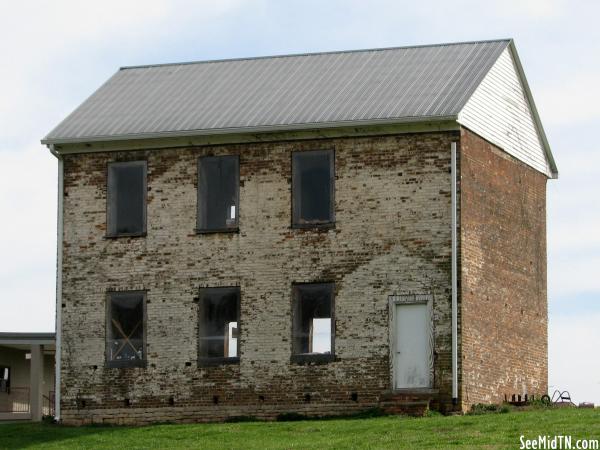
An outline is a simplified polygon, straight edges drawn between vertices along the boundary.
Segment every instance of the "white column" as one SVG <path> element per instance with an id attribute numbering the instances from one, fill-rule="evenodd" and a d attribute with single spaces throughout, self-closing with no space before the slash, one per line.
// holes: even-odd
<path id="1" fill-rule="evenodd" d="M 41 421 L 42 417 L 43 397 L 43 372 L 44 368 L 43 353 L 43 345 L 33 345 L 32 343 L 31 348 L 30 373 L 30 410 L 32 421 Z"/>

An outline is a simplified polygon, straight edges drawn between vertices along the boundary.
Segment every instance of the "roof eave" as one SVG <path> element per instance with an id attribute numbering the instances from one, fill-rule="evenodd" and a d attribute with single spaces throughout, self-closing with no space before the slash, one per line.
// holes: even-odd
<path id="1" fill-rule="evenodd" d="M 32 344 L 55 344 L 55 333 L 50 332 L 46 333 L 42 333 L 36 332 L 32 333 L 4 332 L 0 332 L 0 345 L 9 345 Z"/>
<path id="2" fill-rule="evenodd" d="M 280 132 L 288 132 L 310 130 L 316 130 L 326 128 L 340 128 L 363 127 L 382 125 L 405 124 L 428 122 L 432 123 L 437 122 L 457 121 L 457 114 L 442 116 L 425 116 L 353 121 L 343 121 L 316 123 L 306 123 L 286 125 L 280 125 L 253 127 L 222 128 L 218 129 L 188 130 L 157 132 L 99 136 L 88 136 L 73 138 L 43 138 L 40 143 L 49 147 L 64 144 L 83 144 L 97 142 L 122 141 L 169 138 L 179 138 L 197 136 L 203 136 L 237 134 L 256 134 Z"/>

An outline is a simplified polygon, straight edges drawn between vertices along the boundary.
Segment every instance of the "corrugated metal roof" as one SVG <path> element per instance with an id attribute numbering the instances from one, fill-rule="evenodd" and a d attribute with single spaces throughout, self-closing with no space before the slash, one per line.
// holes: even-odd
<path id="1" fill-rule="evenodd" d="M 239 59 L 122 68 L 43 139 L 43 144 L 157 137 L 166 135 L 201 134 L 279 129 L 338 124 L 423 120 L 456 116 L 511 40 L 496 40 L 450 44 Z"/>

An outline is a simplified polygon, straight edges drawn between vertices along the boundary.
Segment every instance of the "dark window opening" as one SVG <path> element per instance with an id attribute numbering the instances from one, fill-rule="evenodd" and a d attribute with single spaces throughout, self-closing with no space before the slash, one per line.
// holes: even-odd
<path id="1" fill-rule="evenodd" d="M 294 152 L 292 159 L 293 211 L 293 224 L 299 227 L 330 223 L 334 223 L 334 153 L 331 149 L 324 151 L 316 151 Z"/>
<path id="2" fill-rule="evenodd" d="M 309 356 L 332 356 L 334 352 L 333 301 L 334 285 L 330 283 L 323 283 L 319 284 L 301 284 L 293 286 L 293 354 Z"/>
<path id="3" fill-rule="evenodd" d="M 108 236 L 120 236 L 143 235 L 146 231 L 146 161 L 141 161 L 110 163 L 108 167 L 108 192 L 107 199 L 108 229 Z"/>
<path id="4" fill-rule="evenodd" d="M 10 367 L 6 366 L 0 366 L 0 392 L 10 393 L 10 376 L 11 372 Z"/>
<path id="5" fill-rule="evenodd" d="M 238 346 L 239 338 L 239 314 L 240 292 L 239 287 L 230 287 L 226 288 L 204 288 L 200 290 L 199 311 L 199 362 L 235 362 L 239 360 Z"/>
<path id="6" fill-rule="evenodd" d="M 199 232 L 222 231 L 236 230 L 238 226 L 239 167 L 239 156 L 219 156 L 217 157 L 201 157 L 198 161 L 198 197 L 197 228 Z"/>
<path id="7" fill-rule="evenodd" d="M 144 292 L 134 292 L 110 293 L 108 312 L 107 335 L 107 362 L 109 367 L 143 367 L 146 359 L 145 350 L 145 296 Z"/>

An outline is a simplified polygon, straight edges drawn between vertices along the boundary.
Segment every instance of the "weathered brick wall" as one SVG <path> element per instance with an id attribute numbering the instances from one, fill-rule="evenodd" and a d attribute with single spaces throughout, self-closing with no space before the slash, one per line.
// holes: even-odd
<path id="1" fill-rule="evenodd" d="M 170 420 L 189 421 L 212 420 L 241 415 L 268 417 L 290 411 L 317 414 L 346 413 L 376 405 L 381 393 L 390 390 L 388 295 L 395 293 L 434 293 L 435 385 L 446 400 L 450 390 L 450 141 L 459 139 L 458 131 L 390 136 L 346 138 L 295 142 L 276 142 L 127 152 L 93 153 L 65 156 L 63 286 L 62 419 L 68 423 L 102 421 L 122 423 Z M 291 364 L 291 282 L 335 281 L 336 361 L 322 366 Z M 291 229 L 291 151 L 335 148 L 335 229 L 324 230 Z M 241 286 L 240 365 L 197 368 L 197 303 L 193 302 L 201 286 L 233 286 Z M 240 154 L 240 233 L 195 235 L 197 157 L 207 155 Z M 107 290 L 147 289 L 147 368 L 105 369 L 105 304 Z M 148 237 L 104 239 L 106 228 L 106 166 L 109 161 L 146 159 L 148 163 Z"/>
<path id="2" fill-rule="evenodd" d="M 547 321 L 545 208 L 546 176 L 520 162 L 468 130 L 464 128 L 461 132 L 460 166 L 461 182 L 461 231 L 461 339 L 462 385 L 461 392 L 464 409 L 475 403 L 502 402 L 505 394 L 545 394 L 547 390 Z"/>

